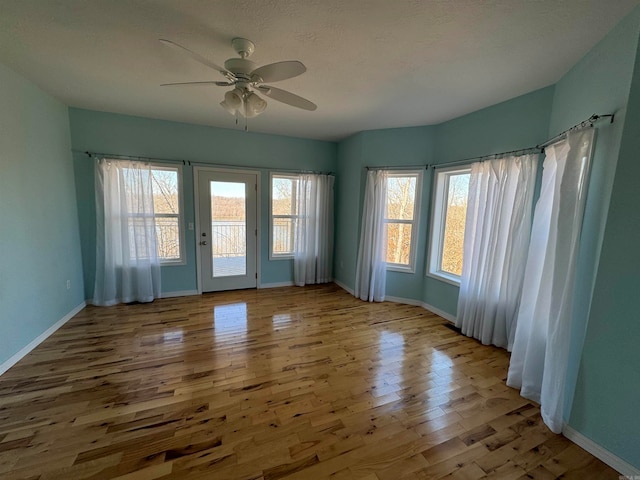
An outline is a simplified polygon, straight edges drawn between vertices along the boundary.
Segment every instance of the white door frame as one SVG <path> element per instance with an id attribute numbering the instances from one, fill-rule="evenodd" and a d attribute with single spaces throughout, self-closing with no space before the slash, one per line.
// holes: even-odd
<path id="1" fill-rule="evenodd" d="M 203 291 L 201 256 L 201 251 L 199 247 L 199 235 L 196 233 L 201 231 L 200 227 L 199 196 L 199 178 L 200 172 L 217 173 L 234 173 L 256 175 L 256 226 L 257 230 L 256 257 L 256 271 L 257 275 L 256 288 L 260 288 L 261 280 L 261 187 L 261 172 L 258 170 L 240 169 L 211 167 L 193 166 L 194 201 L 196 234 L 195 238 L 197 281 L 197 293 L 202 295 Z"/>

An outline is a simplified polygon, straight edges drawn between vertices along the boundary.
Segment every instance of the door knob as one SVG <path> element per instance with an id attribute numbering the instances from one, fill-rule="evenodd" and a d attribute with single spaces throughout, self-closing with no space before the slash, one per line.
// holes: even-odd
<path id="1" fill-rule="evenodd" d="M 200 245 L 207 245 L 207 242 L 206 241 L 202 241 L 201 240 Z"/>

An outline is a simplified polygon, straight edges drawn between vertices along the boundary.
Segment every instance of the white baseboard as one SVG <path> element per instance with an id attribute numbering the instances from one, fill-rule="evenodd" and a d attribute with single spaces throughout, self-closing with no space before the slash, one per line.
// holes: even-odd
<path id="1" fill-rule="evenodd" d="M 159 298 L 172 298 L 177 297 L 192 296 L 199 295 L 202 293 L 197 290 L 187 290 L 185 291 L 161 292 Z M 93 298 L 89 299 L 86 299 L 86 305 L 93 305 Z M 117 303 L 113 305 L 118 305 L 122 303 Z"/>
<path id="2" fill-rule="evenodd" d="M 456 317 L 451 314 L 419 300 L 400 297 L 390 296 L 386 296 L 384 300 L 398 303 L 419 306 L 431 312 L 436 314 L 449 321 L 455 324 Z"/>
<path id="3" fill-rule="evenodd" d="M 197 290 L 187 290 L 185 291 L 163 292 L 161 293 L 160 298 L 167 298 L 180 297 L 197 295 L 199 294 Z"/>
<path id="4" fill-rule="evenodd" d="M 422 302 L 419 300 L 401 297 L 391 296 L 386 295 L 385 297 L 385 301 L 386 301 L 403 304 L 418 306 L 422 306 Z"/>
<path id="5" fill-rule="evenodd" d="M 431 312 L 436 314 L 449 321 L 455 324 L 456 317 L 451 314 L 419 300 L 400 297 L 390 296 L 385 296 L 385 301 L 389 301 L 397 303 L 419 306 Z M 350 288 L 341 282 L 334 279 L 333 282 L 352 295 L 355 295 L 354 290 Z"/>
<path id="6" fill-rule="evenodd" d="M 623 475 L 633 477 L 640 476 L 640 469 L 633 466 L 577 431 L 568 425 L 565 424 L 562 432 L 564 436 Z"/>
<path id="7" fill-rule="evenodd" d="M 288 281 L 286 282 L 266 283 L 261 283 L 257 288 L 261 289 L 272 288 L 285 287 L 290 286 L 294 286 L 294 282 L 292 281 Z"/>
<path id="8" fill-rule="evenodd" d="M 350 288 L 343 283 L 335 279 L 334 278 L 333 283 L 334 283 L 352 295 L 356 295 L 355 294 L 354 290 Z"/>
<path id="9" fill-rule="evenodd" d="M 424 302 L 423 301 L 420 305 L 425 309 L 442 317 L 450 322 L 455 324 L 456 320 L 456 316 L 453 315 L 438 308 Z"/>
<path id="10" fill-rule="evenodd" d="M 4 374 L 4 373 L 17 363 L 68 321 L 81 311 L 86 306 L 86 302 L 82 302 L 72 310 L 50 327 L 15 354 L 0 365 L 0 375 Z"/>

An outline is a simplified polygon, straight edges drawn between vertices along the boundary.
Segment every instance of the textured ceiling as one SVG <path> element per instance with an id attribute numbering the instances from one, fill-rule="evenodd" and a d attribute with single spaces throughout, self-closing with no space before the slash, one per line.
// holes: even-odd
<path id="1" fill-rule="evenodd" d="M 317 112 L 302 111 L 269 99 L 266 112 L 248 121 L 250 131 L 329 140 L 340 139 L 362 130 L 438 123 L 556 82 L 639 2 L 631 0 L 186 0 L 0 0 L 0 60 L 70 106 L 237 129 L 233 118 L 218 105 L 226 91 L 223 87 L 162 88 L 161 83 L 223 79 L 219 74 L 158 43 L 159 37 L 173 40 L 220 64 L 235 54 L 229 42 L 236 36 L 250 38 L 257 46 L 251 59 L 260 65 L 283 60 L 300 59 L 309 69 L 303 76 L 273 84 L 307 98 L 318 104 Z"/>

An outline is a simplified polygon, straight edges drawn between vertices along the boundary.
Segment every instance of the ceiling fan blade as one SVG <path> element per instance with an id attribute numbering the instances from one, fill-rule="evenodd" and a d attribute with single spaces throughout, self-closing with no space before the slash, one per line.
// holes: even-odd
<path id="1" fill-rule="evenodd" d="M 221 86 L 229 86 L 234 85 L 234 82 L 212 81 L 201 81 L 197 82 L 189 82 L 167 83 L 159 85 L 161 86 L 208 86 L 212 85 Z"/>
<path id="2" fill-rule="evenodd" d="M 314 111 L 317 109 L 317 105 L 304 98 L 287 91 L 266 85 L 258 86 L 257 88 L 259 92 L 273 99 L 298 108 L 310 111 Z"/>
<path id="3" fill-rule="evenodd" d="M 298 61 L 284 61 L 270 64 L 255 69 L 251 74 L 252 77 L 257 76 L 261 78 L 263 82 L 274 82 L 289 79 L 300 75 L 306 71 L 306 68 L 304 64 Z"/>
<path id="4" fill-rule="evenodd" d="M 219 72 L 223 75 L 228 78 L 232 77 L 235 78 L 233 74 L 227 70 L 210 61 L 197 53 L 192 51 L 189 49 L 172 41 L 164 39 L 159 39 L 160 42 L 170 47 L 184 52 L 190 56 L 194 60 Z"/>

